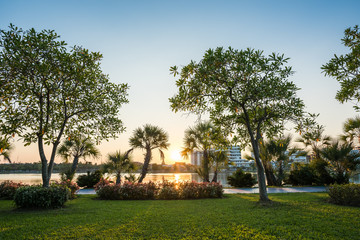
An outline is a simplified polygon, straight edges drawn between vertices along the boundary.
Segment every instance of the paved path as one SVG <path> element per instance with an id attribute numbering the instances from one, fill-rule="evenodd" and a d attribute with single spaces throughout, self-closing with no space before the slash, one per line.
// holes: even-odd
<path id="1" fill-rule="evenodd" d="M 270 193 L 285 193 L 306 192 L 325 192 L 327 188 L 320 186 L 318 187 L 285 187 L 271 188 L 267 188 L 269 194 Z M 225 194 L 233 194 L 242 193 L 246 194 L 253 193 L 259 193 L 259 189 L 257 188 L 225 188 L 224 191 Z M 94 189 L 81 189 L 76 193 L 81 195 L 84 194 L 96 194 Z"/>

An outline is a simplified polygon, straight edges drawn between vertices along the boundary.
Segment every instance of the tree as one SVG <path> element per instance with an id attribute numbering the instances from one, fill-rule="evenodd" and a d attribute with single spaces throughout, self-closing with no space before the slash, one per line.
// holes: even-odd
<path id="1" fill-rule="evenodd" d="M 3 156 L 4 160 L 9 161 L 7 162 L 12 163 L 10 157 L 10 153 L 13 148 L 13 146 L 10 142 L 8 138 L 4 137 L 0 137 L 0 156 Z"/>
<path id="2" fill-rule="evenodd" d="M 227 140 L 222 134 L 219 128 L 216 128 L 210 121 L 200 122 L 193 127 L 189 127 L 189 128 L 185 130 L 185 135 L 183 140 L 184 146 L 183 150 L 181 152 L 182 157 L 188 157 L 188 155 L 194 151 L 201 151 L 202 155 L 201 163 L 201 167 L 197 168 L 197 172 L 204 182 L 210 182 L 209 175 L 210 171 L 211 157 L 216 157 L 215 153 L 211 154 L 212 150 L 218 149 L 220 150 L 226 146 L 227 146 Z"/>
<path id="3" fill-rule="evenodd" d="M 222 150 L 214 150 L 210 152 L 210 157 L 212 164 L 214 168 L 214 175 L 212 180 L 210 181 L 213 182 L 217 182 L 218 173 L 219 169 L 227 167 L 228 163 L 228 155 L 226 151 Z"/>
<path id="4" fill-rule="evenodd" d="M 360 137 L 360 116 L 355 116 L 357 117 L 347 119 L 343 125 L 343 130 L 344 134 L 340 136 L 340 139 L 344 141 L 346 141 L 353 142 L 356 137 L 358 140 L 359 145 L 360 143 L 359 141 Z"/>
<path id="5" fill-rule="evenodd" d="M 152 158 L 152 150 L 158 149 L 160 154 L 161 159 L 164 159 L 164 155 L 163 150 L 167 150 L 170 144 L 168 143 L 169 139 L 168 134 L 162 129 L 156 126 L 151 125 L 146 123 L 142 128 L 138 128 L 134 130 L 133 135 L 129 140 L 130 146 L 133 148 L 138 148 L 146 151 L 144 160 L 144 164 L 142 168 L 141 175 L 138 181 L 140 184 L 146 176 L 148 170 L 149 164 Z"/>
<path id="6" fill-rule="evenodd" d="M 100 153 L 98 149 L 96 148 L 95 144 L 90 138 L 80 135 L 76 136 L 72 137 L 74 138 L 69 138 L 64 141 L 62 145 L 59 146 L 57 154 L 63 157 L 66 162 L 68 162 L 70 158 L 73 158 L 72 166 L 69 170 L 65 172 L 66 178 L 72 180 L 76 172 L 76 171 L 79 161 L 80 158 L 92 157 L 96 158 L 99 157 Z"/>
<path id="7" fill-rule="evenodd" d="M 315 127 L 311 128 L 307 128 L 307 132 L 306 129 L 301 136 L 297 141 L 298 143 L 302 143 L 304 146 L 304 150 L 308 152 L 311 156 L 312 160 L 321 158 L 320 153 L 320 152 L 323 148 L 328 146 L 331 144 L 331 140 L 330 136 L 324 135 L 324 126 L 320 125 L 317 124 Z"/>
<path id="8" fill-rule="evenodd" d="M 335 54 L 333 58 L 326 64 L 321 67 L 326 76 L 329 76 L 334 78 L 340 83 L 341 87 L 339 91 L 337 92 L 336 97 L 337 100 L 342 103 L 349 101 L 355 101 L 357 105 L 360 100 L 360 31 L 358 25 L 353 28 L 347 28 L 344 33 L 345 35 L 343 39 L 341 39 L 343 44 L 350 49 L 350 53 L 343 55 L 338 56 Z M 354 107 L 356 111 L 360 110 L 359 106 L 355 105 Z"/>
<path id="9" fill-rule="evenodd" d="M 43 30 L 37 33 L 34 28 L 25 31 L 10 24 L 10 31 L 1 30 L 0 37 L 0 83 L 1 87 L 0 116 L 0 131 L 6 135 L 17 134 L 26 144 L 37 143 L 42 166 L 42 178 L 44 187 L 48 187 L 51 176 L 57 149 L 61 139 L 75 136 L 80 133 L 96 139 L 97 143 L 104 139 L 115 137 L 124 130 L 122 122 L 118 117 L 119 108 L 127 101 L 127 84 L 115 84 L 110 82 L 108 76 L 102 73 L 100 62 L 102 55 L 77 46 L 68 49 L 65 42 L 59 40 L 59 36 L 52 30 Z M 51 145 L 51 156 L 45 156 L 44 145 Z"/>
<path id="10" fill-rule="evenodd" d="M 253 149 L 257 167 L 260 201 L 269 201 L 267 194 L 264 171 L 259 155 L 259 144 L 263 133 L 270 137 L 282 130 L 285 122 L 289 120 L 296 122 L 305 116 L 303 101 L 296 96 L 297 86 L 292 82 L 286 79 L 293 73 L 290 66 L 285 66 L 288 59 L 283 56 L 274 53 L 265 58 L 262 51 L 256 51 L 252 49 L 240 50 L 229 49 L 225 50 L 221 47 L 214 49 L 209 49 L 199 63 L 193 62 L 183 67 L 179 73 L 178 68 L 175 66 L 170 69 L 175 76 L 179 74 L 180 78 L 176 82 L 178 93 L 170 99 L 172 111 L 188 111 L 198 114 L 208 113 L 215 125 L 221 126 L 224 133 L 234 134 L 233 142 L 245 145 L 250 143 Z"/>
<path id="11" fill-rule="evenodd" d="M 107 162 L 104 165 L 104 172 L 113 173 L 115 173 L 116 177 L 116 184 L 120 184 L 121 182 L 121 174 L 124 172 L 131 172 L 135 169 L 135 165 L 132 161 L 130 157 L 128 152 L 124 153 L 121 153 L 121 151 L 118 151 L 113 154 L 109 154 Z"/>
<path id="12" fill-rule="evenodd" d="M 329 164 L 329 166 L 332 170 L 335 177 L 335 181 L 339 184 L 349 183 L 349 179 L 351 172 L 355 170 L 360 163 L 360 153 L 353 151 L 353 147 L 351 142 L 342 144 L 338 141 L 334 141 L 333 143 L 320 151 L 321 155 Z"/>

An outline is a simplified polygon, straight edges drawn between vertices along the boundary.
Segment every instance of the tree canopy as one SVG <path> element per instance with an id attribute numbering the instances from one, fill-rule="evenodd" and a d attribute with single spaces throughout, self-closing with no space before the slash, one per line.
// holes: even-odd
<path id="1" fill-rule="evenodd" d="M 360 33 L 359 26 L 357 25 L 353 28 L 347 28 L 344 33 L 344 37 L 342 40 L 343 45 L 349 48 L 350 52 L 344 55 L 337 56 L 336 53 L 334 56 L 328 63 L 322 66 L 322 69 L 326 76 L 329 76 L 334 78 L 339 82 L 341 87 L 339 91 L 337 92 L 336 97 L 337 100 L 342 103 L 349 101 L 353 101 L 358 104 L 360 100 Z M 360 111 L 360 107 L 356 105 L 354 107 L 356 111 Z"/>
<path id="2" fill-rule="evenodd" d="M 230 48 L 226 50 L 221 47 L 207 50 L 202 60 L 198 62 L 192 61 L 180 70 L 175 66 L 170 68 L 171 73 L 180 76 L 176 83 L 179 92 L 173 97 L 169 99 L 173 111 L 188 111 L 198 114 L 208 113 L 215 124 L 222 127 L 224 132 L 230 134 L 234 142 L 246 145 L 250 143 L 253 148 L 258 171 L 260 194 L 260 200 L 268 201 L 263 167 L 259 158 L 259 143 L 262 138 L 262 134 L 273 136 L 283 130 L 285 121 L 301 122 L 305 115 L 303 101 L 295 95 L 299 87 L 287 79 L 294 73 L 290 66 L 286 66 L 288 59 L 282 55 L 273 53 L 268 56 L 264 56 L 263 51 L 250 49 L 242 50 L 237 50 Z"/>
<path id="3" fill-rule="evenodd" d="M 115 137 L 125 129 L 118 115 L 119 109 L 123 104 L 128 102 L 127 97 L 128 84 L 116 84 L 109 81 L 109 77 L 102 72 L 100 65 L 102 55 L 97 52 L 93 52 L 78 46 L 69 48 L 65 42 L 59 40 L 59 36 L 52 30 L 43 30 L 39 33 L 34 28 L 25 31 L 10 24 L 9 30 L 0 30 L 0 81 L 1 85 L 0 118 L 0 130 L 4 135 L 15 134 L 24 140 L 25 145 L 37 142 L 40 156 L 43 166 L 43 186 L 48 186 L 58 144 L 63 137 L 70 138 L 79 133 L 95 138 L 98 143 L 104 139 Z M 44 151 L 44 144 L 52 144 L 51 157 L 46 157 Z"/>

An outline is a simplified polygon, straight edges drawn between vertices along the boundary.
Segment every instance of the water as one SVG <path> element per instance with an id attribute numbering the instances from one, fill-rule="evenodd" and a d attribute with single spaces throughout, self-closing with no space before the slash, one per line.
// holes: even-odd
<path id="1" fill-rule="evenodd" d="M 192 181 L 201 182 L 201 178 L 195 173 L 150 173 L 146 175 L 146 176 L 143 182 L 153 181 L 154 182 L 160 182 L 164 180 L 171 181 Z M 16 182 L 20 182 L 28 184 L 42 184 L 42 178 L 40 173 L 13 173 L 11 174 L 0 174 L 0 183 L 6 180 L 10 180 Z M 224 187 L 228 187 L 227 180 L 228 173 L 218 173 L 218 180 Z M 59 181 L 61 176 L 57 173 L 53 173 L 50 181 Z M 83 175 L 84 173 L 74 174 L 76 179 L 79 175 Z M 214 176 L 210 173 L 210 180 Z M 137 177 L 141 174 L 135 174 Z M 113 177 L 112 180 L 116 180 Z"/>

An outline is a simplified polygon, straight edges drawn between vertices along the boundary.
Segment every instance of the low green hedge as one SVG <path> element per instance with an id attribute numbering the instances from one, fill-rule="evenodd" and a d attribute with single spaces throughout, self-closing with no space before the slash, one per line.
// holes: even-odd
<path id="1" fill-rule="evenodd" d="M 353 206 L 360 206 L 360 184 L 356 184 L 350 183 L 352 184 L 348 184 L 338 185 L 339 184 L 330 185 L 328 189 L 328 193 L 330 197 L 330 202 L 334 203 L 335 204 Z"/>
<path id="2" fill-rule="evenodd" d="M 187 182 L 173 183 L 169 182 L 157 183 L 150 182 L 146 183 L 138 183 L 126 182 L 117 185 L 109 182 L 106 180 L 102 179 L 95 187 L 96 192 L 100 199 L 109 200 L 136 200 L 159 199 L 169 200 L 176 199 L 189 199 L 212 198 L 219 198 L 223 196 L 223 187 L 218 183 L 207 183 Z"/>
<path id="3" fill-rule="evenodd" d="M 18 188 L 16 191 L 14 198 L 15 205 L 20 208 L 57 208 L 62 207 L 69 198 L 71 193 L 70 189 L 68 187 L 56 185 L 53 185 L 47 188 L 43 187 L 39 185 L 35 185 L 31 186 L 26 186 Z"/>

